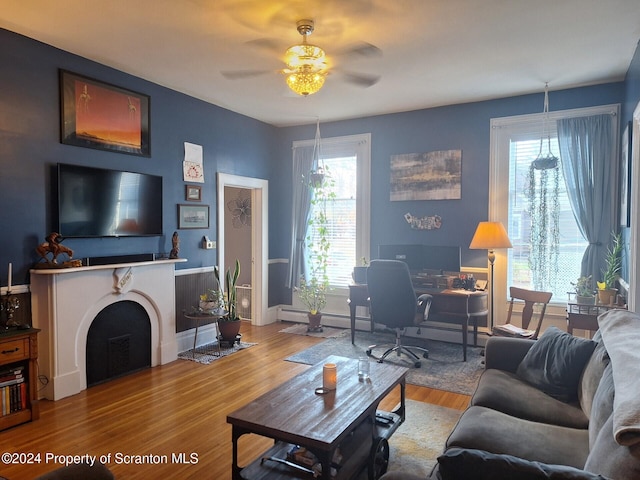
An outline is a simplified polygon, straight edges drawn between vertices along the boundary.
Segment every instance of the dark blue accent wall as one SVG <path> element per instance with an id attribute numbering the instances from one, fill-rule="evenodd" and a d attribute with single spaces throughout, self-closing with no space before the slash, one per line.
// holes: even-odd
<path id="1" fill-rule="evenodd" d="M 378 245 L 390 243 L 419 243 L 435 245 L 457 245 L 462 247 L 462 265 L 467 266 L 486 267 L 486 251 L 469 250 L 468 246 L 479 221 L 487 220 L 489 195 L 490 120 L 493 118 L 542 112 L 543 106 L 542 85 L 541 93 L 537 94 L 394 114 L 321 124 L 321 137 L 329 137 L 370 132 L 372 136 L 372 189 L 371 256 L 376 257 Z M 390 156 L 397 154 L 426 152 L 450 149 L 462 149 L 462 198 L 458 200 L 416 201 L 391 202 L 389 198 L 390 188 Z M 550 93 L 550 109 L 557 110 L 620 103 L 623 97 L 624 83 L 615 83 Z M 286 173 L 273 180 L 278 183 L 273 190 L 280 190 L 283 197 L 290 194 L 291 141 L 314 138 L 315 125 L 286 128 L 280 140 L 281 154 L 276 157 L 281 171 Z M 275 256 L 288 256 L 289 238 L 284 236 L 289 230 L 290 217 L 272 217 L 271 226 L 272 236 L 283 234 L 272 252 Z M 436 214 L 442 217 L 441 229 L 428 231 L 412 230 L 402 216 L 407 212 L 419 217 Z M 282 199 L 285 205 L 290 196 Z"/>
<path id="2" fill-rule="evenodd" d="M 164 192 L 163 213 L 164 236 L 160 237 L 81 239 L 67 239 L 64 244 L 73 249 L 75 258 L 142 253 L 168 253 L 171 248 L 171 236 L 177 228 L 177 204 L 185 202 L 185 183 L 182 176 L 183 145 L 185 141 L 202 145 L 204 153 L 205 177 L 202 193 L 202 203 L 210 205 L 210 229 L 179 230 L 181 241 L 180 256 L 189 259 L 186 263 L 177 263 L 177 268 L 207 266 L 217 264 L 216 251 L 199 249 L 199 243 L 203 235 L 216 239 L 216 172 L 268 179 L 277 128 L 27 38 L 4 30 L 0 30 L 0 159 L 0 285 L 7 285 L 7 262 L 13 262 L 15 284 L 28 283 L 28 270 L 38 258 L 33 250 L 52 229 L 54 167 L 58 162 L 143 172 L 162 176 Z M 64 69 L 149 95 L 151 99 L 151 158 L 142 157 L 65 145 L 59 143 L 59 96 L 58 69 Z"/>
<path id="3" fill-rule="evenodd" d="M 189 259 L 176 268 L 187 268 L 216 264 L 216 251 L 199 249 L 199 242 L 204 233 L 216 240 L 216 172 L 269 179 L 269 258 L 288 258 L 290 245 L 292 141 L 314 138 L 315 125 L 277 128 L 16 34 L 0 29 L 0 228 L 0 285 L 6 285 L 7 262 L 13 262 L 15 284 L 29 283 L 28 270 L 37 259 L 33 250 L 52 228 L 52 168 L 59 162 L 144 172 L 164 176 L 164 236 L 147 238 L 68 239 L 65 244 L 75 250 L 77 257 L 170 251 L 171 236 L 177 225 L 177 204 L 184 202 L 184 184 L 182 177 L 183 141 L 204 145 L 205 181 L 202 202 L 211 206 L 211 227 L 207 230 L 180 230 L 181 256 Z M 477 223 L 488 218 L 489 140 L 491 118 L 542 112 L 543 98 L 542 85 L 538 94 L 320 124 L 322 136 L 327 137 L 372 133 L 372 217 L 371 250 L 374 255 L 380 243 L 456 244 L 463 247 L 463 264 L 467 266 L 486 266 L 486 252 L 467 249 Z M 151 157 L 147 158 L 64 145 L 59 142 L 59 111 L 58 72 L 61 68 L 146 94 L 151 96 Z M 391 155 L 461 148 L 463 161 L 462 199 L 446 201 L 389 202 L 389 164 Z M 623 121 L 629 120 L 640 98 L 640 54 L 637 50 L 625 82 L 550 92 L 550 110 L 556 110 L 614 103 L 623 103 Z M 443 217 L 442 229 L 429 231 L 412 231 L 402 216 L 407 212 L 420 216 L 437 214 Z"/>

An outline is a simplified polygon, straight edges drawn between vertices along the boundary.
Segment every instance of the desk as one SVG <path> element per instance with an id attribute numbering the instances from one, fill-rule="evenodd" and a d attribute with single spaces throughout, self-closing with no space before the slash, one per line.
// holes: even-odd
<path id="1" fill-rule="evenodd" d="M 486 291 L 470 291 L 459 289 L 445 289 L 441 290 L 419 289 L 416 294 L 429 294 L 433 296 L 429 317 L 438 316 L 453 317 L 460 320 L 462 327 L 462 334 L 464 362 L 467 358 L 466 354 L 469 320 L 473 320 L 474 330 L 474 345 L 477 345 L 477 318 L 488 315 L 488 295 Z M 350 284 L 349 289 L 349 298 L 351 338 L 353 345 L 355 338 L 355 328 L 356 306 L 369 306 L 368 289 L 366 284 Z M 374 322 L 371 318 L 371 332 L 374 332 Z"/>

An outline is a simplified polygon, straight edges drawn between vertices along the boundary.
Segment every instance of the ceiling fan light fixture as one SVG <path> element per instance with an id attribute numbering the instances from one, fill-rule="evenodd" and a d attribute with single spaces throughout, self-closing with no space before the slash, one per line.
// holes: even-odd
<path id="1" fill-rule="evenodd" d="M 325 52 L 320 47 L 310 44 L 304 43 L 302 44 L 294 45 L 287 49 L 285 53 L 285 63 L 289 68 L 294 70 L 304 66 L 306 66 L 318 71 L 326 70 Z"/>
<path id="2" fill-rule="evenodd" d="M 324 85 L 325 77 L 324 73 L 320 72 L 316 72 L 306 68 L 304 66 L 294 72 L 288 74 L 286 78 L 287 84 L 292 91 L 302 96 L 307 96 L 318 92 L 322 87 Z"/>

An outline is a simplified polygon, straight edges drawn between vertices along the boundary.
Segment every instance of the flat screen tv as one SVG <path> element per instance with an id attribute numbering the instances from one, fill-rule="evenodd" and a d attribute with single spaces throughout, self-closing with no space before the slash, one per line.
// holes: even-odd
<path id="1" fill-rule="evenodd" d="M 81 237 L 158 236 L 163 234 L 162 213 L 162 176 L 65 164 L 57 164 L 57 218 L 56 231 L 66 238 Z"/>
<path id="2" fill-rule="evenodd" d="M 406 263 L 412 272 L 416 272 L 424 270 L 434 270 L 441 273 L 446 272 L 459 272 L 461 268 L 460 247 L 456 246 L 436 246 L 417 244 L 393 244 L 391 245 L 379 245 L 378 250 L 379 259 L 387 259 L 400 260 Z"/>

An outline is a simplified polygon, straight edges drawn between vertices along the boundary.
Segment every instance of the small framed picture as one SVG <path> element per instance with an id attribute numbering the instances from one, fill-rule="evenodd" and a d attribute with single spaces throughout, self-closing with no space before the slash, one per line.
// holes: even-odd
<path id="1" fill-rule="evenodd" d="M 202 229 L 209 228 L 209 205 L 192 205 L 178 204 L 178 229 Z"/>
<path id="2" fill-rule="evenodd" d="M 185 200 L 188 201 L 201 201 L 201 186 L 191 185 L 186 185 L 185 188 Z"/>

